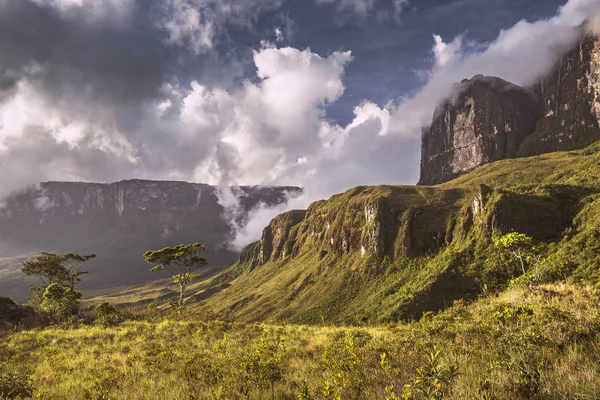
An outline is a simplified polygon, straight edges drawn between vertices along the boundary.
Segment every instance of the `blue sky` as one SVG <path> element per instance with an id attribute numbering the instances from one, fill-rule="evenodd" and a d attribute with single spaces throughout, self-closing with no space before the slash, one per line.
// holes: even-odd
<path id="1" fill-rule="evenodd" d="M 582 31 L 578 28 L 585 19 L 599 20 L 599 0 L 155 0 L 0 0 L 0 181 L 0 199 L 29 185 L 49 180 L 108 182 L 134 178 L 181 180 L 209 183 L 222 187 L 222 205 L 234 210 L 239 199 L 228 187 L 238 185 L 297 185 L 305 188 L 305 194 L 284 206 L 297 208 L 358 185 L 413 184 L 418 180 L 421 129 L 430 123 L 435 107 L 453 92 L 454 83 L 478 74 L 498 76 L 519 85 L 532 85 L 555 64 L 560 55 L 575 45 Z M 257 210 L 255 219 L 239 238 L 240 244 L 251 240 L 278 210 Z"/>
<path id="2" fill-rule="evenodd" d="M 355 104 L 365 98 L 381 104 L 415 92 L 424 82 L 419 73 L 428 71 L 434 61 L 431 47 L 433 42 L 432 35 L 437 34 L 448 40 L 460 35 L 481 45 L 493 41 L 501 30 L 510 28 L 523 19 L 531 21 L 552 17 L 564 2 L 555 0 L 415 0 L 404 7 L 398 18 L 393 17 L 393 0 L 378 0 L 367 15 L 340 13 L 335 3 L 320 5 L 310 1 L 287 1 L 281 8 L 260 16 L 252 29 L 244 29 L 227 38 L 222 50 L 225 54 L 233 49 L 244 51 L 259 47 L 261 39 L 274 38 L 273 27 L 280 27 L 285 31 L 286 21 L 292 20 L 292 36 L 286 36 L 280 44 L 300 48 L 308 48 L 319 54 L 328 54 L 337 50 L 351 50 L 355 58 L 345 71 L 345 95 L 328 110 L 328 117 L 345 124 L 353 117 L 352 110 Z M 248 51 L 246 76 L 253 77 L 255 70 Z"/>

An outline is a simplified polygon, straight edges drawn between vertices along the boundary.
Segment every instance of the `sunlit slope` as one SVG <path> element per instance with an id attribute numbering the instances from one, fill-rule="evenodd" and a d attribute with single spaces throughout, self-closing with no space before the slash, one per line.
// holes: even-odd
<path id="1" fill-rule="evenodd" d="M 318 323 L 322 321 L 345 322 L 369 321 L 374 322 L 420 317 L 423 312 L 443 308 L 457 299 L 474 297 L 483 291 L 503 287 L 518 271 L 515 264 L 493 246 L 493 240 L 503 233 L 517 231 L 530 235 L 537 241 L 552 243 L 545 265 L 547 280 L 570 277 L 595 283 L 600 277 L 600 144 L 578 151 L 552 153 L 529 158 L 506 160 L 483 166 L 455 180 L 433 187 L 386 186 L 376 187 L 359 187 L 312 205 L 307 212 L 298 211 L 277 216 L 266 229 L 261 240 L 247 247 L 236 264 L 212 281 L 203 285 L 213 296 L 199 296 L 212 309 L 253 321 L 262 320 Z"/>

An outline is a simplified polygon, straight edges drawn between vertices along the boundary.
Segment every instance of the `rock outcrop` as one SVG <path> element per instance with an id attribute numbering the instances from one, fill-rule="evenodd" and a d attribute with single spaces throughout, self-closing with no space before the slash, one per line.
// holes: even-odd
<path id="1" fill-rule="evenodd" d="M 522 146 L 519 152 L 519 156 L 529 156 L 551 152 L 585 147 L 600 138 L 600 40 L 591 35 L 587 35 L 577 44 L 576 48 L 561 57 L 555 68 L 534 87 L 539 104 L 542 117 L 533 133 Z"/>
<path id="2" fill-rule="evenodd" d="M 27 326 L 34 323 L 37 316 L 35 311 L 31 307 L 19 305 L 9 298 L 0 297 L 0 329 L 8 329 L 20 326 Z"/>
<path id="3" fill-rule="evenodd" d="M 436 109 L 431 126 L 423 130 L 420 185 L 434 185 L 448 180 L 484 164 L 503 159 L 536 155 L 550 152 L 582 148 L 600 139 L 600 40 L 590 34 L 585 34 L 573 49 L 562 56 L 553 70 L 531 88 L 522 88 L 497 78 L 477 76 L 458 85 L 454 91 L 454 98 L 448 100 Z"/>
<path id="4" fill-rule="evenodd" d="M 142 282 L 149 279 L 156 279 L 158 275 L 150 274 L 142 256 L 145 250 L 183 243 L 202 242 L 210 251 L 208 258 L 211 265 L 226 265 L 235 261 L 237 254 L 224 246 L 232 232 L 232 228 L 217 197 L 217 188 L 209 185 L 181 182 L 131 180 L 109 184 L 54 182 L 43 183 L 37 188 L 21 192 L 5 200 L 0 209 L 0 257 L 16 256 L 43 251 L 62 251 L 97 254 L 98 258 L 85 264 L 91 272 L 84 281 L 93 286 Z M 236 187 L 240 198 L 240 212 L 236 213 L 237 222 L 243 223 L 248 211 L 260 203 L 272 206 L 280 204 L 300 190 L 294 187 Z"/>
<path id="5" fill-rule="evenodd" d="M 466 80 L 456 88 L 457 98 L 448 100 L 436 110 L 431 127 L 424 130 L 422 138 L 421 176 L 419 185 L 431 185 L 439 183 L 487 163 L 516 156 L 522 143 L 534 130 L 539 119 L 537 102 L 531 93 L 520 87 L 498 78 L 479 76 Z"/>
<path id="6" fill-rule="evenodd" d="M 448 189 L 413 186 L 358 187 L 324 201 L 313 203 L 307 211 L 293 211 L 279 215 L 265 228 L 259 241 L 248 246 L 242 252 L 238 262 L 253 269 L 266 263 L 287 260 L 298 255 L 312 253 L 322 258 L 327 255 L 340 256 L 351 254 L 364 258 L 374 257 L 380 259 L 386 257 L 391 260 L 420 257 L 433 254 L 457 240 L 465 240 L 470 231 L 476 227 L 490 236 L 495 232 L 523 232 L 539 240 L 553 240 L 571 223 L 572 215 L 561 218 L 572 199 L 563 204 L 551 194 L 538 196 L 517 194 L 507 191 L 497 191 L 483 184 L 471 189 Z"/>

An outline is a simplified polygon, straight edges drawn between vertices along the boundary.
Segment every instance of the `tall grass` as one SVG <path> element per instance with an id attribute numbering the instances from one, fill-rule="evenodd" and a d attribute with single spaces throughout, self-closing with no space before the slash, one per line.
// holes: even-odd
<path id="1" fill-rule="evenodd" d="M 195 314 L 143 314 L 112 327 L 82 325 L 74 328 L 51 328 L 8 333 L 0 339 L 0 392 L 9 375 L 30 379 L 33 398 L 44 399 L 426 399 L 597 399 L 600 392 L 600 319 L 597 306 L 600 296 L 597 289 L 591 286 L 549 285 L 530 290 L 514 287 L 501 294 L 483 298 L 470 304 L 460 301 L 437 315 L 427 314 L 420 321 L 367 327 L 342 327 L 250 324 L 206 318 Z"/>

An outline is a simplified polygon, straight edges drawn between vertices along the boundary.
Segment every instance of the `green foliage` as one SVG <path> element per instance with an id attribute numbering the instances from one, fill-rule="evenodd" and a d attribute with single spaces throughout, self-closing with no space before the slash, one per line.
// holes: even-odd
<path id="1" fill-rule="evenodd" d="M 445 365 L 442 361 L 442 351 L 434 349 L 429 352 L 427 352 L 423 360 L 423 365 L 416 370 L 416 375 L 411 382 L 405 385 L 402 390 L 402 399 L 415 399 L 434 400 L 447 398 L 451 391 L 451 385 L 458 375 L 458 368 L 455 364 Z"/>
<path id="2" fill-rule="evenodd" d="M 26 261 L 22 263 L 22 272 L 26 275 L 39 277 L 45 287 L 46 286 L 55 283 L 63 285 L 69 285 L 72 289 L 76 289 L 77 283 L 81 282 L 80 276 L 89 273 L 85 271 L 81 271 L 75 268 L 81 263 L 97 257 L 94 255 L 80 255 L 71 253 L 65 254 L 59 254 L 44 252 L 31 261 Z"/>
<path id="3" fill-rule="evenodd" d="M 96 307 L 97 316 L 96 323 L 106 328 L 116 326 L 122 321 L 122 317 L 117 308 L 113 305 L 107 302 L 104 302 Z"/>
<path id="4" fill-rule="evenodd" d="M 186 291 L 189 284 L 199 276 L 194 272 L 207 264 L 207 259 L 201 256 L 208 251 L 199 242 L 187 245 L 183 244 L 172 247 L 166 247 L 160 250 L 152 251 L 148 251 L 144 254 L 144 258 L 147 263 L 155 264 L 151 271 L 168 271 L 171 275 L 174 283 L 179 286 L 180 292 L 178 306 L 182 307 Z"/>
<path id="5" fill-rule="evenodd" d="M 26 370 L 17 368 L 0 363 L 0 398 L 9 400 L 30 398 L 33 393 L 33 386 L 30 372 Z"/>
<path id="6" fill-rule="evenodd" d="M 8 333 L 0 339 L 0 359 L 33 371 L 33 398 L 54 399 L 70 398 L 83 399 L 303 399 L 307 400 L 340 399 L 533 399 L 558 400 L 566 398 L 593 399 L 600 390 L 600 315 L 596 306 L 600 301 L 600 291 L 592 286 L 570 285 L 541 285 L 530 289 L 516 287 L 470 302 L 457 301 L 446 310 L 416 322 L 394 323 L 366 328 L 245 323 L 202 318 L 190 307 L 181 315 L 165 313 L 147 319 L 141 311 L 136 320 L 126 320 L 114 327 L 82 326 L 66 330 L 56 328 Z"/>
<path id="7" fill-rule="evenodd" d="M 67 317 L 75 314 L 79 311 L 82 295 L 80 291 L 74 290 L 70 287 L 56 283 L 53 283 L 45 288 L 40 305 L 41 310 L 48 312 L 54 319 L 62 320 Z"/>
<path id="8" fill-rule="evenodd" d="M 493 318 L 504 324 L 519 321 L 527 317 L 534 315 L 534 310 L 532 306 L 522 306 L 514 307 L 506 306 L 501 311 L 497 311 L 493 314 Z"/>
<path id="9" fill-rule="evenodd" d="M 32 293 L 28 299 L 30 306 L 48 313 L 54 321 L 60 321 L 79 312 L 82 294 L 77 288 L 82 276 L 88 273 L 77 268 L 80 264 L 96 257 L 95 255 L 61 254 L 43 252 L 33 260 L 22 262 L 22 272 L 28 276 L 38 276 L 43 284 L 39 287 L 31 286 Z"/>

